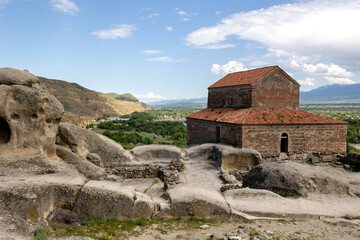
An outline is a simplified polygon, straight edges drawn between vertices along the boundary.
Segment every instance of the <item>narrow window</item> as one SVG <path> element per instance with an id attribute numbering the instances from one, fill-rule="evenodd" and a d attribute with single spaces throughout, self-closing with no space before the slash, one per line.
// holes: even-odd
<path id="1" fill-rule="evenodd" d="M 284 133 L 281 136 L 281 152 L 288 152 L 288 134 Z"/>
<path id="2" fill-rule="evenodd" d="M 216 129 L 216 143 L 220 143 L 220 127 L 217 126 Z"/>
<path id="3" fill-rule="evenodd" d="M 10 141 L 11 133 L 10 128 L 8 124 L 4 119 L 0 117 L 0 144 L 5 144 L 9 142 Z"/>
<path id="4" fill-rule="evenodd" d="M 225 99 L 223 99 L 223 103 L 222 106 L 225 106 Z"/>

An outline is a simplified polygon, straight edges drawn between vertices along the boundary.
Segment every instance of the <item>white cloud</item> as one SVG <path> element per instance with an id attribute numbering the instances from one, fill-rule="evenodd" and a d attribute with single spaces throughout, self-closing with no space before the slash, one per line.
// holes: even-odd
<path id="1" fill-rule="evenodd" d="M 243 40 L 249 40 L 256 41 L 268 47 L 290 53 L 296 52 L 302 55 L 318 54 L 327 61 L 342 65 L 345 63 L 360 69 L 360 61 L 358 57 L 360 54 L 360 29 L 354 26 L 355 22 L 360 22 L 360 7 L 359 0 L 314 0 L 312 1 L 296 1 L 296 3 L 288 4 L 276 5 L 267 9 L 262 9 L 246 12 L 242 12 L 231 15 L 214 26 L 201 28 L 189 34 L 186 38 L 187 44 L 198 47 L 203 47 L 224 42 L 229 36 L 235 36 Z"/>
<path id="2" fill-rule="evenodd" d="M 331 83 L 351 84 L 355 82 L 351 80 L 350 81 L 350 77 L 354 76 L 354 74 L 339 66 L 335 64 L 313 63 L 309 61 L 318 61 L 316 56 L 311 57 L 305 56 L 299 56 L 295 55 L 289 57 L 285 60 L 280 60 L 282 66 L 284 66 L 291 71 L 303 73 L 312 76 L 318 76 L 322 78 Z M 305 85 L 307 84 L 302 84 Z"/>
<path id="3" fill-rule="evenodd" d="M 182 62 L 186 60 L 184 59 L 174 59 L 170 57 L 166 56 L 161 56 L 163 57 L 149 58 L 145 59 L 148 61 L 157 62 Z"/>
<path id="4" fill-rule="evenodd" d="M 90 33 L 93 35 L 95 35 L 99 38 L 104 39 L 108 39 L 127 38 L 131 36 L 132 36 L 132 32 L 137 29 L 135 26 L 131 25 L 121 24 L 123 25 L 119 25 L 117 28 L 101 30 L 94 32 Z"/>
<path id="5" fill-rule="evenodd" d="M 355 84 L 355 82 L 347 78 L 333 77 L 323 77 L 329 82 L 335 84 Z"/>
<path id="6" fill-rule="evenodd" d="M 215 14 L 218 15 L 222 13 L 221 11 L 216 11 Z"/>
<path id="7" fill-rule="evenodd" d="M 173 31 L 173 27 L 169 26 L 167 26 L 166 29 L 168 31 Z"/>
<path id="8" fill-rule="evenodd" d="M 149 93 L 141 95 L 136 95 L 135 93 L 135 97 L 137 97 L 140 101 L 147 102 L 152 102 L 166 99 L 166 98 L 160 95 L 158 95 L 152 92 L 149 92 Z"/>
<path id="9" fill-rule="evenodd" d="M 75 3 L 71 1 L 67 0 L 50 0 L 50 2 L 55 10 L 68 14 L 74 14 L 77 12 L 79 12 L 79 9 Z"/>
<path id="10" fill-rule="evenodd" d="M 5 7 L 3 6 L 9 3 L 9 0 L 0 0 L 0 8 Z"/>
<path id="11" fill-rule="evenodd" d="M 248 70 L 244 65 L 243 63 L 233 60 L 232 60 L 227 63 L 223 65 L 215 64 L 213 64 L 211 68 L 211 72 L 218 75 L 220 74 L 224 75 L 232 72 L 236 72 L 241 71 Z"/>
<path id="12" fill-rule="evenodd" d="M 145 51 L 141 51 L 140 53 L 145 54 L 157 54 L 162 52 L 158 50 L 143 50 Z"/>
<path id="13" fill-rule="evenodd" d="M 160 15 L 159 13 L 154 13 L 152 14 L 151 14 L 148 16 L 149 18 L 161 16 Z"/>
<path id="14" fill-rule="evenodd" d="M 235 47 L 235 45 L 233 44 L 214 44 L 212 45 L 208 45 L 204 47 L 200 47 L 200 48 L 213 49 L 222 49 L 226 48 Z"/>
<path id="15" fill-rule="evenodd" d="M 300 80 L 298 81 L 301 85 L 306 86 L 313 86 L 315 85 L 314 81 L 316 80 L 312 78 L 305 78 L 304 80 Z"/>
<path id="16" fill-rule="evenodd" d="M 179 9 L 180 8 L 175 8 L 175 11 L 176 9 L 178 15 L 180 16 L 182 21 L 189 21 L 191 20 L 191 16 L 198 15 L 197 13 L 189 13 Z"/>

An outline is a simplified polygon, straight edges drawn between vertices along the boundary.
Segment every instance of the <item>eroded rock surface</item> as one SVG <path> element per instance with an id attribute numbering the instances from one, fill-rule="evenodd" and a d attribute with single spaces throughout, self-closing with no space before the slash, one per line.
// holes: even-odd
<path id="1" fill-rule="evenodd" d="M 125 151 L 121 145 L 110 139 L 104 136 L 88 130 L 81 128 L 69 123 L 64 123 L 59 126 L 59 135 L 57 140 L 57 144 L 69 147 L 73 153 L 74 153 L 86 160 L 90 153 L 94 153 L 100 157 L 105 167 L 114 166 L 131 162 L 132 157 L 129 153 Z"/>
<path id="2" fill-rule="evenodd" d="M 64 110 L 60 102 L 43 87 L 36 82 L 37 78 L 25 71 L 4 69 L 0 69 L 0 151 L 4 154 L 32 150 L 38 151 L 52 159 L 57 159 L 55 152 L 55 137 L 57 133 L 59 123 Z M 23 84 L 22 78 L 26 82 L 28 78 L 35 79 L 29 84 Z"/>
<path id="3" fill-rule="evenodd" d="M 301 164 L 293 162 L 286 162 L 278 163 L 265 163 L 255 167 L 244 176 L 243 183 L 243 187 L 246 187 L 258 189 L 267 189 L 285 197 L 290 196 L 305 196 L 309 193 L 334 194 L 340 194 L 344 195 L 349 194 L 349 183 L 347 179 L 342 176 L 339 172 L 334 169 Z"/>

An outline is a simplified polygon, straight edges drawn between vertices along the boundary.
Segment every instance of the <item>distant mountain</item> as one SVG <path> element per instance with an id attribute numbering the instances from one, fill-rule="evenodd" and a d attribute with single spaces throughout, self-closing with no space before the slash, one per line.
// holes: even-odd
<path id="1" fill-rule="evenodd" d="M 165 100 L 156 102 L 147 103 L 151 106 L 172 106 L 176 107 L 199 106 L 206 106 L 207 104 L 207 97 L 202 98 L 184 99 Z"/>
<path id="2" fill-rule="evenodd" d="M 105 114 L 112 116 L 116 116 L 128 114 L 137 111 L 142 111 L 151 109 L 147 104 L 140 102 L 131 94 L 125 94 L 121 95 L 113 93 L 109 95 L 87 89 L 75 83 L 71 83 L 61 80 L 49 79 L 42 77 L 38 77 L 42 83 L 48 88 L 49 92 L 55 96 L 63 105 L 67 116 L 71 116 L 71 119 L 75 119 L 80 116 L 91 118 L 97 118 L 102 116 Z M 121 97 L 121 100 L 116 99 Z"/>
<path id="3" fill-rule="evenodd" d="M 320 104 L 333 104 L 356 103 L 360 103 L 360 84 L 342 85 L 336 84 L 324 86 L 312 90 L 307 92 L 300 92 L 300 103 L 303 104 L 319 103 Z"/>

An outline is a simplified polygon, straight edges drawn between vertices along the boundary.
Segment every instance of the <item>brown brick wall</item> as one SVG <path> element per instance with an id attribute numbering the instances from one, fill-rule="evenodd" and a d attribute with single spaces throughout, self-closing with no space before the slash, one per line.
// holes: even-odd
<path id="1" fill-rule="evenodd" d="M 241 146 L 241 126 L 232 124 L 221 123 L 192 119 L 187 119 L 188 145 L 196 144 L 209 143 L 217 143 L 217 131 L 216 127 L 220 127 L 220 142 L 228 144 Z"/>
<path id="2" fill-rule="evenodd" d="M 208 89 L 208 106 L 209 108 L 216 107 L 233 106 L 237 106 L 250 107 L 251 105 L 251 85 L 243 85 L 241 86 L 224 87 L 218 88 L 214 88 Z"/>
<path id="3" fill-rule="evenodd" d="M 288 147 L 289 153 L 314 152 L 318 152 L 326 154 L 339 153 L 346 153 L 346 143 L 347 125 L 322 125 L 261 125 L 243 126 L 242 130 L 243 136 L 243 147 L 251 147 L 259 152 L 263 155 L 270 154 L 279 154 L 280 152 L 281 135 L 286 132 L 289 137 Z"/>
<path id="4" fill-rule="evenodd" d="M 252 86 L 252 108 L 273 109 L 286 109 L 299 110 L 299 86 L 295 83 L 286 75 L 279 69 L 276 69 L 268 75 L 256 81 Z"/>

